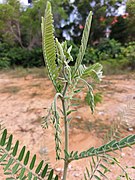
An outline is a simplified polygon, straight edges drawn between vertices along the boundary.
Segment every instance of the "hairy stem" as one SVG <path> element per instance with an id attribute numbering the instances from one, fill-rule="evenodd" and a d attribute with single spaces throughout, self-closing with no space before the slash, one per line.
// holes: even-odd
<path id="1" fill-rule="evenodd" d="M 65 97 L 68 86 L 68 83 L 66 82 L 63 93 L 61 94 L 63 94 L 62 103 L 63 113 L 64 117 L 64 121 L 65 135 L 65 151 L 68 152 L 69 152 L 69 124 L 67 120 L 66 104 Z M 68 158 L 67 160 L 65 155 L 64 167 L 63 180 L 66 180 L 68 165 Z"/>

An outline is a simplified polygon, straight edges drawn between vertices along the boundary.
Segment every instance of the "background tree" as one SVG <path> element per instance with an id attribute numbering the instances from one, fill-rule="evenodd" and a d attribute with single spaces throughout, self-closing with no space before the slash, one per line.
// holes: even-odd
<path id="1" fill-rule="evenodd" d="M 126 14 L 122 16 L 118 16 L 116 20 L 116 24 L 115 21 L 113 25 L 112 23 L 110 37 L 112 39 L 114 39 L 122 43 L 123 45 L 126 41 L 127 42 L 128 33 L 127 30 L 128 25 L 127 27 L 127 25 L 128 21 L 126 15 Z"/>
<path id="2" fill-rule="evenodd" d="M 92 27 L 91 38 L 92 42 L 99 41 L 100 38 L 105 36 L 105 31 L 106 29 L 110 24 L 114 15 L 116 14 L 119 7 L 122 3 L 122 1 L 108 0 L 103 1 L 95 0 L 86 0 L 82 1 L 80 0 L 76 0 L 72 3 L 69 3 L 69 7 L 68 5 L 64 6 L 64 7 L 69 18 L 64 22 L 65 24 L 65 26 L 63 26 L 63 30 L 65 30 L 68 35 L 72 38 L 74 42 L 78 44 L 84 27 L 84 23 L 87 16 L 90 10 L 93 12 L 93 20 Z"/>
<path id="3" fill-rule="evenodd" d="M 106 57 L 110 57 L 110 53 L 108 51 L 102 52 L 102 57 L 101 55 L 98 44 L 102 46 L 106 33 L 107 28 L 111 27 L 112 33 L 111 31 L 110 42 L 109 44 L 113 43 L 112 49 L 114 48 L 113 52 L 115 52 L 115 41 L 111 41 L 112 38 L 122 43 L 122 45 L 126 42 L 134 41 L 135 39 L 134 33 L 135 31 L 134 25 L 135 21 L 135 4 L 134 0 L 127 0 L 127 12 L 130 15 L 124 20 L 122 16 L 118 16 L 118 9 L 126 0 L 82 0 L 62 0 L 51 0 L 53 9 L 54 18 L 55 36 L 59 39 L 60 43 L 66 39 L 72 40 L 68 43 L 73 45 L 72 51 L 74 56 L 76 55 L 78 47 L 77 47 L 80 43 L 81 37 L 84 27 L 84 23 L 87 16 L 90 10 L 93 12 L 93 16 L 91 33 L 91 37 L 89 38 L 88 45 L 90 44 L 93 45 L 93 49 L 88 48 L 84 61 L 88 64 L 102 59 L 102 61 Z M 46 6 L 46 0 L 32 0 L 31 6 L 23 6 L 19 0 L 7 0 L 4 4 L 0 4 L 0 59 L 4 59 L 4 64 L 6 59 L 6 64 L 9 64 L 14 67 L 14 65 L 21 65 L 25 67 L 39 66 L 43 64 L 41 37 L 41 30 L 40 26 L 41 22 L 41 16 L 44 16 L 44 10 Z M 111 23 L 115 20 L 118 20 L 113 24 Z M 112 56 L 116 58 L 116 55 Z M 40 61 L 37 63 L 38 59 Z"/>
<path id="4" fill-rule="evenodd" d="M 0 32 L 0 36 L 2 41 L 4 42 L 8 42 L 8 44 L 12 44 L 16 42 L 17 43 L 22 47 L 23 47 L 21 37 L 21 32 L 19 20 L 20 12 L 20 5 L 19 1 L 15 0 L 8 0 L 6 4 L 0 4 L 0 26 L 1 24 Z"/>
<path id="5" fill-rule="evenodd" d="M 0 26 L 1 24 L 0 31 L 0 37 L 2 42 L 7 42 L 11 44 L 15 44 L 20 47 L 29 49 L 30 50 L 35 47 L 41 47 L 41 26 L 40 28 L 41 21 L 41 17 L 44 16 L 44 10 L 46 6 L 46 0 L 40 0 L 38 1 L 34 0 L 32 1 L 33 3 L 32 7 L 22 7 L 19 0 L 6 0 L 8 1 L 4 4 L 0 4 Z M 58 30 L 60 27 L 61 19 L 66 17 L 66 15 L 62 6 L 63 6 L 63 2 L 59 1 L 61 0 L 56 0 L 56 1 L 52 3 L 54 8 L 55 25 Z M 61 32 L 60 33 L 57 29 L 58 37 Z"/>
<path id="6" fill-rule="evenodd" d="M 97 0 L 83 0 L 85 1 L 78 0 L 72 1 L 66 0 L 62 1 L 60 0 L 52 1 L 52 5 L 54 14 L 54 20 L 55 24 L 54 24 L 56 31 L 56 35 L 62 42 L 65 38 L 68 39 L 72 39 L 75 43 L 79 44 L 80 38 L 84 27 L 84 23 L 87 16 L 90 10 L 93 12 L 93 21 L 91 35 L 91 39 L 92 43 L 99 42 L 100 38 L 105 37 L 105 33 L 106 29 L 111 23 L 114 15 L 116 14 L 119 7 L 122 3 L 122 1 L 108 0 L 101 1 Z M 41 47 L 41 32 L 40 28 L 41 18 L 44 14 L 44 10 L 46 5 L 46 0 L 37 0 L 39 1 L 33 0 L 32 2 L 32 6 L 28 7 L 22 7 L 18 0 L 7 0 L 7 4 L 0 4 L 0 9 L 3 9 L 0 13 L 0 22 L 1 26 L 0 31 L 1 40 L 10 42 L 15 43 L 23 48 L 31 49 L 34 47 Z"/>
<path id="7" fill-rule="evenodd" d="M 133 0 L 128 0 L 126 6 L 126 12 L 128 13 L 127 24 L 128 28 L 127 26 L 128 39 L 127 37 L 128 41 L 135 41 L 135 1 Z"/>

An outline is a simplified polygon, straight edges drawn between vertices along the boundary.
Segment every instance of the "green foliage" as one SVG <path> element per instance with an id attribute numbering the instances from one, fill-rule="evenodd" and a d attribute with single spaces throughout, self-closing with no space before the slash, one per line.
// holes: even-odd
<path id="1" fill-rule="evenodd" d="M 90 12 L 87 18 L 85 26 L 83 33 L 82 40 L 81 41 L 81 45 L 79 51 L 79 55 L 78 53 L 75 65 L 75 74 L 81 64 L 86 50 L 88 40 L 90 31 L 91 24 L 92 18 L 92 12 Z M 73 74 L 74 76 L 74 73 Z"/>
<path id="2" fill-rule="evenodd" d="M 44 164 L 44 163 L 43 159 L 37 166 L 36 168 L 35 164 L 36 160 L 36 155 L 34 155 L 31 159 L 30 156 L 30 151 L 27 151 L 25 146 L 23 146 L 23 148 L 19 150 L 19 141 L 16 141 L 14 145 L 13 144 L 13 135 L 8 136 L 6 128 L 0 135 L 0 164 L 3 168 L 4 174 L 8 176 L 11 179 L 24 179 L 28 178 L 29 180 L 32 179 L 36 180 L 40 179 L 40 180 L 45 178 L 45 177 L 49 180 L 54 179 L 58 179 L 58 177 L 57 176 L 53 177 L 53 170 L 49 168 L 48 164 Z"/>
<path id="3" fill-rule="evenodd" d="M 0 38 L 2 42 L 6 42 L 10 45 L 14 45 L 19 47 L 26 48 L 30 50 L 36 47 L 41 47 L 41 30 L 40 26 L 41 22 L 41 18 L 44 14 L 44 8 L 45 10 L 47 0 L 40 0 L 36 1 L 34 0 L 32 1 L 33 5 L 31 8 L 28 6 L 23 6 L 20 1 L 16 0 L 6 0 L 4 4 L 0 3 Z M 60 0 L 55 0 L 57 1 L 52 1 L 53 7 L 55 14 L 55 27 L 57 27 L 58 28 L 60 32 L 56 31 L 59 33 L 58 36 L 61 36 L 62 31 L 59 28 L 61 24 L 61 19 L 65 19 L 67 16 L 63 7 L 62 8 L 63 2 Z"/>
<path id="4" fill-rule="evenodd" d="M 114 39 L 119 42 L 123 44 L 124 45 L 127 41 L 128 34 L 127 30 L 127 26 L 128 22 L 127 18 L 123 18 L 123 16 L 118 16 L 117 18 L 117 22 L 113 24 L 110 30 L 111 30 L 110 37 L 112 39 Z"/>
<path id="5" fill-rule="evenodd" d="M 60 159 L 61 151 L 61 130 L 60 121 L 60 117 L 59 113 L 57 109 L 57 101 L 58 97 L 63 97 L 63 95 L 59 93 L 57 93 L 54 98 L 54 100 L 48 113 L 46 117 L 44 117 L 44 122 L 42 123 L 42 127 L 46 129 L 47 129 L 51 122 L 52 123 L 53 123 L 55 130 L 55 139 L 56 159 Z"/>
<path id="6" fill-rule="evenodd" d="M 32 52 L 25 49 L 19 48 L 13 48 L 7 53 L 7 57 L 9 57 L 10 58 L 11 66 L 17 66 L 15 65 L 20 66 L 27 67 L 31 67 L 35 65 L 36 67 L 36 62 L 38 65 L 38 62 L 36 58 L 36 52 L 34 57 L 34 53 L 32 53 Z M 35 59 L 32 59 L 33 58 Z"/>
<path id="7" fill-rule="evenodd" d="M 127 22 L 127 31 L 128 35 L 127 38 L 127 42 L 134 41 L 135 41 L 135 35 L 134 37 L 135 28 L 134 23 L 135 25 L 135 4 L 134 0 L 128 0 L 126 4 L 126 12 L 128 13 Z"/>
<path id="8" fill-rule="evenodd" d="M 92 42 L 96 41 L 104 37 L 104 32 L 107 26 L 111 24 L 112 18 L 113 17 L 109 16 L 107 18 L 108 12 L 110 16 L 117 10 L 121 3 L 117 3 L 114 1 L 104 1 L 104 3 L 100 3 L 95 1 L 95 5 L 91 0 L 90 1 L 86 0 L 82 2 L 78 0 L 72 3 L 66 0 L 62 1 L 60 0 L 51 1 L 53 7 L 54 17 L 55 22 L 54 25 L 56 30 L 56 34 L 60 41 L 64 40 L 66 38 L 65 34 L 68 34 L 70 38 L 74 42 L 78 44 L 80 43 L 82 31 L 84 27 L 85 20 L 88 15 L 90 10 L 93 11 L 94 16 L 93 21 L 94 26 L 93 27 L 91 39 L 92 39 Z M 19 1 L 15 0 L 7 0 L 4 4 L 0 4 L 0 37 L 2 42 L 6 42 L 9 44 L 30 49 L 41 46 L 41 27 L 40 29 L 41 17 L 43 16 L 46 5 L 47 0 L 40 0 L 36 1 L 34 0 L 32 1 L 33 5 L 32 7 L 24 7 Z M 70 17 L 75 14 L 75 16 L 71 19 Z M 103 21 L 100 20 L 103 19 Z M 82 28 L 79 27 L 82 26 Z"/>
<path id="9" fill-rule="evenodd" d="M 44 65 L 43 57 L 42 53 L 42 49 L 41 48 L 37 48 L 30 50 L 23 48 L 20 47 L 16 47 L 8 46 L 8 44 L 2 43 L 0 43 L 0 68 L 14 67 L 18 66 L 22 66 L 26 68 L 27 67 L 40 67 Z"/>
<path id="10" fill-rule="evenodd" d="M 130 67 L 133 69 L 134 69 L 134 42 L 130 43 L 128 44 L 130 45 L 122 46 L 121 45 L 121 44 L 115 40 L 113 39 L 102 39 L 99 43 L 99 44 L 91 48 L 92 47 L 87 47 L 85 55 L 82 62 L 87 65 L 99 62 L 104 66 L 104 73 L 107 74 L 118 74 L 123 72 L 123 70 L 127 70 L 129 66 Z M 77 53 L 78 49 L 74 44 L 74 43 L 70 41 L 72 45 L 73 48 L 72 49 L 73 51 L 71 52 L 74 58 Z M 70 64 L 73 64 L 74 66 L 74 62 Z"/>
<path id="11" fill-rule="evenodd" d="M 82 63 L 87 65 L 95 63 L 99 61 L 98 50 L 97 48 L 91 47 L 88 46 L 85 53 L 84 57 L 82 61 Z M 71 52 L 73 59 L 76 59 L 77 53 L 78 55 L 79 48 L 76 44 L 75 45 L 73 41 L 69 41 L 67 42 L 68 46 L 72 46 L 72 50 Z M 75 64 L 75 63 L 74 61 L 69 64 L 73 65 Z"/>
<path id="12" fill-rule="evenodd" d="M 73 59 L 75 59 L 77 54 L 79 50 L 79 47 L 72 41 L 67 41 L 67 46 L 69 46 L 67 47 L 72 46 L 72 51 L 71 51 Z M 76 62 L 72 62 L 70 63 L 74 65 L 75 63 Z"/>
<path id="13" fill-rule="evenodd" d="M 56 66 L 56 50 L 54 37 L 53 32 L 54 34 L 53 19 L 51 11 L 51 6 L 49 2 L 48 1 L 45 13 L 45 18 L 42 18 L 42 22 L 41 27 L 42 31 L 43 45 L 43 50 L 45 62 L 48 70 L 49 76 L 52 81 L 54 86 L 56 89 L 56 91 L 59 91 L 56 80 L 57 80 L 58 74 L 58 70 Z"/>
<path id="14" fill-rule="evenodd" d="M 10 63 L 9 58 L 3 57 L 1 58 L 0 59 L 0 69 L 6 68 L 6 69 L 10 67 Z"/>
<path id="15" fill-rule="evenodd" d="M 130 135 L 124 138 L 119 141 L 113 140 L 97 148 L 91 147 L 90 149 L 80 152 L 80 153 L 77 151 L 69 153 L 65 152 L 67 157 L 69 157 L 69 161 L 77 160 L 82 159 L 88 157 L 101 155 L 99 154 L 105 154 L 109 152 L 112 152 L 116 150 L 120 150 L 125 147 L 130 147 L 135 144 L 135 135 Z"/>
<path id="16" fill-rule="evenodd" d="M 75 94 L 79 92 L 77 87 L 80 80 L 87 86 L 89 94 L 90 102 L 90 106 L 92 113 L 94 110 L 94 102 L 93 89 L 91 85 L 84 78 L 91 77 L 95 81 L 100 81 L 102 76 L 102 66 L 98 63 L 91 66 L 87 67 L 81 64 L 84 56 L 89 35 L 92 13 L 90 12 L 86 22 L 81 43 L 80 49 L 74 66 L 71 68 L 69 64 L 73 61 L 73 56 L 72 58 L 71 53 L 72 45 L 68 48 L 66 42 L 60 43 L 58 39 L 54 39 L 53 30 L 51 8 L 50 3 L 48 3 L 46 9 L 44 18 L 42 18 L 42 29 L 43 45 L 44 59 L 47 66 L 49 76 L 57 92 L 48 115 L 44 119 L 43 124 L 42 122 L 43 127 L 47 128 L 51 121 L 54 125 L 55 131 L 56 154 L 56 159 L 61 159 L 60 150 L 61 152 L 60 143 L 61 145 L 60 128 L 60 112 L 62 113 L 65 124 L 65 150 L 68 154 L 68 132 L 69 116 L 75 109 L 70 109 L 72 99 Z M 57 105 L 57 99 L 60 98 L 62 105 L 62 109 L 58 110 Z M 68 162 L 65 161 L 65 165 L 64 172 L 67 168 Z M 67 178 L 66 177 L 66 171 L 63 175 L 63 179 Z M 56 50 L 55 48 L 56 45 Z M 66 160 L 66 155 L 65 158 Z"/>
<path id="17" fill-rule="evenodd" d="M 98 62 L 99 60 L 99 54 L 98 56 L 99 53 L 97 48 L 92 48 L 88 47 L 86 50 L 85 57 L 84 55 L 83 63 L 89 65 L 87 64 L 92 64 Z"/>
<path id="18" fill-rule="evenodd" d="M 129 174 L 128 176 L 127 169 L 129 169 L 129 167 L 124 167 L 126 168 L 121 167 L 120 163 L 119 162 L 116 158 L 114 158 L 109 155 L 101 155 L 103 156 L 92 157 L 88 168 L 87 166 L 84 174 L 84 179 L 87 180 L 97 179 L 98 180 L 107 179 L 109 180 L 108 176 L 109 172 L 111 172 L 110 168 L 112 164 L 114 167 L 114 165 L 120 168 L 122 172 L 116 179 L 119 180 L 122 178 L 125 178 L 127 180 L 131 180 L 131 178 Z"/>
<path id="19" fill-rule="evenodd" d="M 135 69 L 135 42 L 133 42 L 129 43 L 125 48 L 122 48 L 122 54 L 125 55 L 123 56 L 127 58 L 129 62 L 129 66 L 130 66 L 132 70 Z"/>
<path id="20" fill-rule="evenodd" d="M 105 74 L 116 74 L 120 72 L 121 73 L 124 69 L 128 69 L 128 67 L 131 67 L 131 69 L 134 69 L 134 42 L 128 44 L 124 47 L 117 45 L 117 44 L 116 40 L 113 46 L 101 44 L 98 45 L 99 49 L 94 47 L 94 48 L 87 47 L 85 55 L 82 61 L 83 63 L 87 65 L 99 62 L 104 66 L 104 70 Z M 41 47 L 30 50 L 24 48 L 16 47 L 9 46 L 7 43 L 0 43 L 0 67 L 1 69 L 6 68 L 20 66 L 22 66 L 26 68 L 29 67 L 40 67 L 44 65 L 44 62 Z M 71 54 L 73 59 L 75 59 L 79 49 L 71 40 L 69 43 L 68 41 L 68 46 L 72 46 Z M 74 61 L 70 61 L 68 65 L 74 65 L 75 63 Z M 115 41 L 113 40 L 108 40 L 113 42 Z"/>
<path id="21" fill-rule="evenodd" d="M 97 47 L 99 51 L 99 59 L 103 60 L 107 60 L 109 58 L 117 58 L 118 55 L 121 51 L 121 44 L 115 40 L 113 39 L 109 39 L 105 38 L 107 39 L 102 39 L 100 42 Z"/>
<path id="22" fill-rule="evenodd" d="M 10 47 L 5 43 L 0 43 L 0 69 L 7 68 L 11 67 L 10 66 L 10 59 L 6 56 L 7 50 L 8 52 Z"/>
<path id="23" fill-rule="evenodd" d="M 98 92 L 94 94 L 94 104 L 96 107 L 97 104 L 102 102 L 102 93 Z M 87 94 L 85 98 L 86 103 L 89 105 L 90 105 L 89 92 L 87 92 Z"/>
<path id="24" fill-rule="evenodd" d="M 129 61 L 127 59 L 123 58 L 121 59 L 109 59 L 105 61 L 101 61 L 102 66 L 103 64 L 104 70 L 104 74 L 108 75 L 115 74 L 119 74 L 125 72 L 122 70 L 126 70 L 129 66 Z"/>
<path id="25" fill-rule="evenodd" d="M 81 39 L 82 32 L 85 24 L 85 21 L 89 13 L 89 11 L 92 11 L 94 16 L 93 20 L 93 24 L 91 38 L 90 38 L 92 42 L 98 41 L 101 39 L 100 38 L 104 37 L 106 28 L 107 27 L 111 24 L 113 16 L 117 13 L 117 10 L 122 3 L 120 0 L 118 4 L 117 1 L 113 0 L 109 1 L 108 0 L 100 1 L 86 0 L 77 0 L 69 3 L 66 0 L 64 4 L 63 2 L 63 7 L 64 7 L 69 18 L 72 15 L 70 14 L 74 15 L 72 19 L 73 20 L 66 19 L 66 21 L 64 21 L 64 25 L 62 27 L 63 30 L 66 31 L 69 36 L 73 39 L 74 43 L 79 44 Z M 72 31 L 69 30 L 73 29 L 72 30 Z"/>

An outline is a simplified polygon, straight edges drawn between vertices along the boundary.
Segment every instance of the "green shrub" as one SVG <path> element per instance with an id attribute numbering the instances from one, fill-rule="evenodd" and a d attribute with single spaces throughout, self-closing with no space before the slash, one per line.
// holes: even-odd
<path id="1" fill-rule="evenodd" d="M 97 46 L 97 50 L 98 49 L 100 53 L 99 52 L 99 56 L 101 56 L 101 53 L 103 57 L 102 60 L 106 60 L 109 56 L 109 58 L 117 58 L 119 54 L 121 51 L 121 43 L 120 43 L 113 39 L 104 38 L 104 40 L 103 38 Z M 101 59 L 100 57 L 98 58 Z M 106 57 L 107 55 L 107 58 Z"/>
<path id="2" fill-rule="evenodd" d="M 33 49 L 31 50 L 23 49 L 19 47 L 14 47 L 16 48 L 12 48 L 7 52 L 6 56 L 10 59 L 10 62 L 12 67 L 16 66 L 31 67 L 39 67 L 44 65 L 43 60 L 42 54 L 42 50 L 39 48 Z"/>
<path id="3" fill-rule="evenodd" d="M 6 69 L 10 67 L 10 63 L 9 58 L 5 57 L 1 57 L 3 58 L 0 58 L 0 69 L 6 68 Z"/>
<path id="4" fill-rule="evenodd" d="M 89 65 L 87 64 L 92 64 L 98 62 L 99 61 L 98 54 L 98 50 L 95 48 L 91 47 L 87 47 L 85 55 L 83 59 L 83 63 Z M 75 45 L 73 41 L 68 41 L 67 44 L 68 46 L 72 46 L 72 52 L 71 53 L 73 57 L 73 59 L 76 59 L 77 53 L 78 55 L 79 48 L 76 44 Z M 70 63 L 74 65 L 74 61 L 73 63 Z"/>
<path id="5" fill-rule="evenodd" d="M 111 75 L 112 74 L 120 74 L 124 72 L 122 71 L 128 69 L 129 65 L 129 61 L 126 59 L 119 59 L 121 60 L 117 59 L 107 59 L 109 60 L 101 61 L 102 66 L 103 64 L 104 70 L 104 74 L 110 75 L 109 74 Z"/>
<path id="6" fill-rule="evenodd" d="M 124 48 L 122 48 L 122 55 L 126 58 L 127 58 L 128 62 L 129 60 L 129 65 L 133 71 L 134 68 L 135 70 L 135 42 L 131 42 Z"/>
<path id="7" fill-rule="evenodd" d="M 7 52 L 9 51 L 10 47 L 8 44 L 4 43 L 0 43 L 0 69 L 7 68 L 11 67 L 10 66 L 10 60 L 6 55 Z"/>
<path id="8" fill-rule="evenodd" d="M 88 47 L 86 50 L 85 57 L 84 55 L 83 62 L 85 64 L 93 64 L 99 61 L 98 54 L 98 50 L 97 49 Z"/>
<path id="9" fill-rule="evenodd" d="M 10 47 L 7 43 L 0 43 L 0 57 L 3 57 L 5 54 L 6 53 L 9 51 Z"/>
<path id="10" fill-rule="evenodd" d="M 128 47 L 122 47 L 120 43 L 119 43 L 113 39 L 102 39 L 98 45 L 96 46 L 98 47 L 87 47 L 85 55 L 83 59 L 83 63 L 88 65 L 89 64 L 93 64 L 97 62 L 100 62 L 104 67 L 104 73 L 107 74 L 118 74 L 123 72 L 123 70 L 127 70 L 130 66 L 133 70 L 135 66 L 134 64 L 135 57 L 134 59 L 135 54 L 134 43 L 128 43 L 130 44 L 126 46 Z M 78 51 L 78 47 L 71 41 L 70 40 L 69 44 L 72 45 L 72 52 L 71 52 L 74 58 L 76 57 Z M 74 63 L 73 64 L 74 66 Z"/>
<path id="11" fill-rule="evenodd" d="M 107 61 L 110 57 L 110 55 L 106 52 L 104 52 L 98 51 L 98 60 L 101 61 L 105 61 L 106 60 Z"/>
<path id="12" fill-rule="evenodd" d="M 44 65 L 43 57 L 42 53 L 42 49 L 39 47 L 36 48 L 31 50 L 26 49 L 19 47 L 14 47 L 7 45 L 9 44 L 4 43 L 0 43 L 0 65 L 1 63 L 0 67 L 3 68 L 8 67 L 6 66 L 14 67 L 18 66 L 29 67 L 39 67 Z"/>

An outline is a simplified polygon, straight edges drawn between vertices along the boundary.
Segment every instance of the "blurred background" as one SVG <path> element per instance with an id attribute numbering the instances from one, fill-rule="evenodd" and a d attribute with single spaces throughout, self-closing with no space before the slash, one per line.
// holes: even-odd
<path id="1" fill-rule="evenodd" d="M 82 34 L 87 16 L 90 10 L 93 12 L 93 16 L 91 32 L 85 57 L 82 63 L 88 64 L 92 64 L 96 62 L 99 62 L 104 65 L 104 69 L 105 73 L 116 73 L 125 70 L 135 70 L 135 0 L 62 0 L 51 0 L 53 10 L 55 31 L 55 35 L 60 41 L 69 40 L 67 44 L 72 45 L 72 53 L 75 59 L 79 47 Z M 27 68 L 44 66 L 44 63 L 42 53 L 41 26 L 40 28 L 41 18 L 44 14 L 47 0 L 0 0 L 0 69 L 22 67 Z M 112 71 L 108 70 L 110 67 Z"/>

